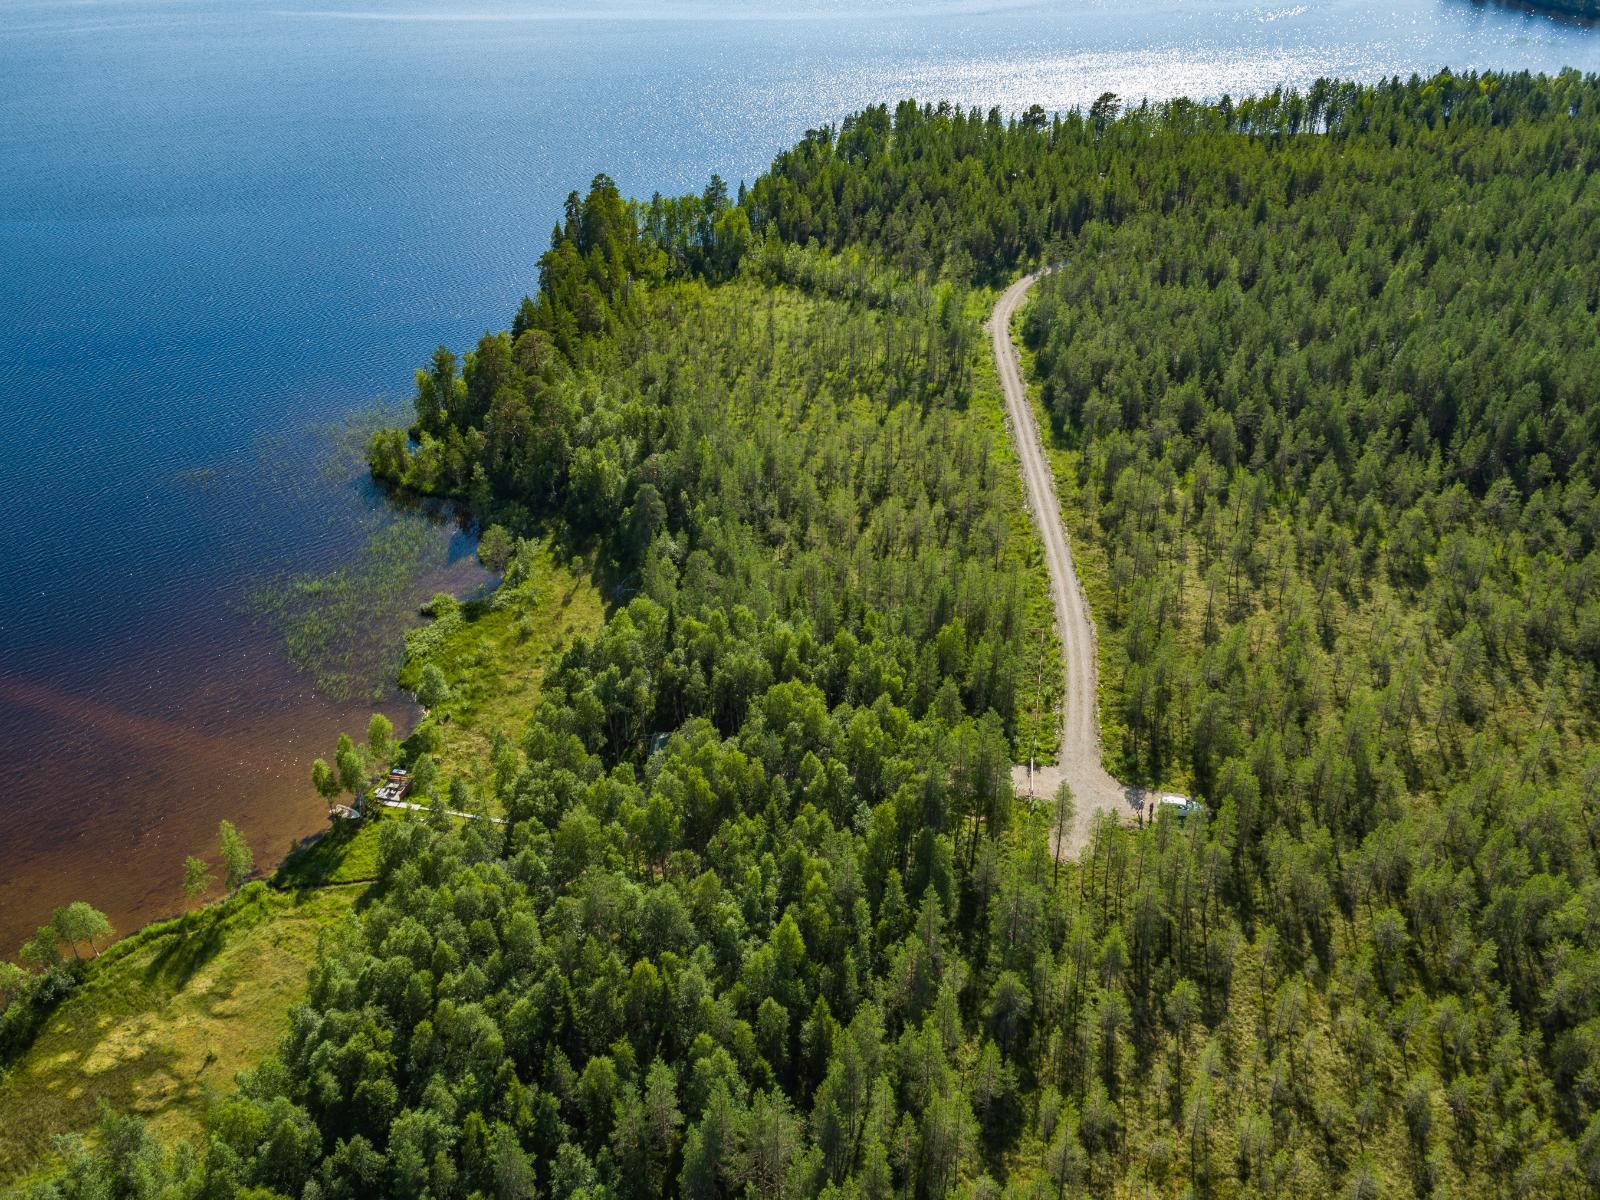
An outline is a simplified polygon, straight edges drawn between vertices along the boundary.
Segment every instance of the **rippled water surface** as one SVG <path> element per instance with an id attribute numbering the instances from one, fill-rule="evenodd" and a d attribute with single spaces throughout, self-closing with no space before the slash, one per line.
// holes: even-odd
<path id="1" fill-rule="evenodd" d="M 281 631 L 244 615 L 244 600 L 268 580 L 359 565 L 390 520 L 348 450 L 374 404 L 404 404 L 413 367 L 441 340 L 459 346 L 508 318 L 567 192 L 603 168 L 633 194 L 699 188 L 710 171 L 747 179 L 803 131 L 868 103 L 911 95 L 1007 109 L 1068 107 L 1099 95 L 1237 94 L 1334 73 L 1365 80 L 1450 67 L 1600 68 L 1600 32 L 1519 11 L 1449 0 L 1028 2 L 936 0 L 531 3 L 526 0 L 10 0 L 0 27 L 0 603 L 0 951 L 9 950 L 53 905 L 81 896 L 109 910 L 123 930 L 176 906 L 181 857 L 204 847 L 220 817 L 234 818 L 268 861 L 322 819 L 305 779 L 308 760 L 366 717 L 382 667 L 352 695 L 334 696 L 288 659 Z M 409 517 L 407 595 L 477 583 L 466 539 L 445 522 Z"/>

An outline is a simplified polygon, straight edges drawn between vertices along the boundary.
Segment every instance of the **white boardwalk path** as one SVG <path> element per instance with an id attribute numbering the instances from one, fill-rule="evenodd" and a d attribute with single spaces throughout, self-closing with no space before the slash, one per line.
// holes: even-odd
<path id="1" fill-rule="evenodd" d="M 1029 506 L 1045 552 L 1065 680 L 1058 765 L 1037 767 L 1025 764 L 1012 769 L 1016 794 L 1050 801 L 1062 779 L 1071 784 L 1078 816 L 1066 844 L 1053 847 L 1057 855 L 1072 857 L 1087 843 L 1093 813 L 1104 810 L 1131 821 L 1154 792 L 1116 781 L 1102 767 L 1097 718 L 1097 665 L 1095 632 L 1075 569 L 1054 486 L 1010 331 L 1012 318 L 1038 276 L 1030 274 L 1015 282 L 1001 295 L 988 324 L 998 374 L 1004 395 L 1007 422 L 1020 462 Z"/>
<path id="2" fill-rule="evenodd" d="M 412 812 L 427 813 L 432 811 L 431 806 L 402 801 L 384 800 L 374 800 L 370 802 L 381 807 Z M 487 820 L 495 824 L 505 825 L 506 821 L 502 818 L 469 813 L 455 810 L 443 809 L 443 814 L 450 817 L 468 820 Z"/>

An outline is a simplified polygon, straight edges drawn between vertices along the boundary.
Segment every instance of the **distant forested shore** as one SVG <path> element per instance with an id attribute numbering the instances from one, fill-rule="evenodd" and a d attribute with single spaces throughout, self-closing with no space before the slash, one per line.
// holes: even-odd
<path id="1" fill-rule="evenodd" d="M 1600 19 L 1600 0 L 1502 0 L 1509 7 L 1522 8 L 1536 12 L 1544 12 L 1590 20 Z"/>

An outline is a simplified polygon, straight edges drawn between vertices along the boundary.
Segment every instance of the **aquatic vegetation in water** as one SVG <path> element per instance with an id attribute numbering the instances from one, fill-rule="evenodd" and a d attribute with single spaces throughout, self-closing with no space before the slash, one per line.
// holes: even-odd
<path id="1" fill-rule="evenodd" d="M 178 471 L 175 476 L 178 483 L 184 486 L 196 488 L 209 488 L 219 482 L 222 476 L 220 469 L 213 465 L 202 465 Z"/>
<path id="2" fill-rule="evenodd" d="M 319 689 L 337 699 L 348 699 L 367 692 L 379 696 L 400 667 L 403 643 L 398 635 L 414 614 L 420 581 L 447 566 L 448 535 L 434 518 L 416 511 L 381 520 L 350 559 L 326 572 L 282 575 L 252 590 L 242 603 L 245 611 L 278 627 L 292 665 L 310 675 Z"/>
<path id="3" fill-rule="evenodd" d="M 451 509 L 435 501 L 409 507 L 385 503 L 374 493 L 368 493 L 369 508 L 353 497 L 347 512 L 330 512 L 328 520 L 349 523 L 348 542 L 355 548 L 330 567 L 325 560 L 312 569 L 283 566 L 249 588 L 239 606 L 250 616 L 270 623 L 281 636 L 291 663 L 312 678 L 319 690 L 341 701 L 364 695 L 382 697 L 402 663 L 401 632 L 415 620 L 416 607 L 450 562 Z M 380 404 L 347 413 L 338 420 L 312 426 L 296 439 L 302 447 L 307 437 L 319 449 L 308 471 L 303 452 L 279 439 L 258 441 L 259 474 L 283 494 L 305 493 L 317 479 L 317 494 L 324 494 L 326 482 L 356 484 L 365 490 L 365 450 L 374 429 L 397 418 L 398 409 Z"/>

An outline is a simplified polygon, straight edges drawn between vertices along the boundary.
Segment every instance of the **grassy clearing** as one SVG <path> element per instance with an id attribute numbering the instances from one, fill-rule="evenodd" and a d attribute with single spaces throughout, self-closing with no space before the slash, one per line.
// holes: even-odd
<path id="1" fill-rule="evenodd" d="M 511 581 L 489 596 L 459 604 L 441 599 L 433 603 L 434 622 L 408 636 L 405 662 L 399 674 L 400 687 L 414 692 L 426 665 L 438 666 L 450 688 L 449 698 L 429 714 L 413 736 L 421 743 L 437 743 L 435 754 L 444 777 L 463 776 L 478 789 L 492 774 L 489 751 L 496 733 L 517 741 L 536 705 L 543 676 L 575 637 L 593 636 L 605 619 L 605 605 L 598 582 L 582 561 L 558 563 L 547 544 L 520 550 Z"/>
<path id="2" fill-rule="evenodd" d="M 303 844 L 285 859 L 274 876 L 274 885 L 287 890 L 347 885 L 375 880 L 378 872 L 378 820 L 369 819 L 358 822 L 332 821 L 329 829 L 314 840 Z"/>
<path id="3" fill-rule="evenodd" d="M 164 1138 L 196 1134 L 209 1098 L 230 1088 L 235 1073 L 259 1060 L 285 1032 L 289 1008 L 303 997 L 321 931 L 349 914 L 367 889 L 362 885 L 281 894 L 256 883 L 232 899 L 147 930 L 112 947 L 92 965 L 88 977 L 49 1018 L 36 1040 L 0 1083 L 0 1185 L 48 1165 L 53 1135 L 91 1130 L 101 1104 L 140 1115 Z"/>
<path id="4" fill-rule="evenodd" d="M 1024 687 L 1018 714 L 1014 751 L 1019 761 L 1054 763 L 1059 749 L 1060 711 L 1064 681 L 1058 668 L 1060 650 L 1042 545 L 1029 512 L 1019 462 L 1005 418 L 1004 401 L 987 335 L 980 339 L 974 356 L 973 389 L 969 412 L 990 435 L 996 458 L 1005 465 L 1005 508 L 1010 552 L 1022 563 L 1027 644 L 1036 647 L 1036 668 Z M 987 289 L 972 293 L 968 308 L 975 320 L 985 321 L 999 296 L 997 291 Z"/>

